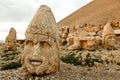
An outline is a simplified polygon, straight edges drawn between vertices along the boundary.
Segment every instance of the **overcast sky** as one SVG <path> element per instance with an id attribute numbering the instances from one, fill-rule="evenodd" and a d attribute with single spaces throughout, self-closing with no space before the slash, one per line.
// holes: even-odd
<path id="1" fill-rule="evenodd" d="M 23 38 L 24 38 L 24 33 L 30 21 L 38 8 L 41 4 L 45 4 L 49 6 L 51 9 L 54 15 L 57 22 L 69 15 L 78 9 L 91 1 L 93 0 L 0 0 L 0 36 L 3 36 L 0 39 L 4 40 L 6 36 L 7 35 L 10 28 L 10 27 L 14 27 L 16 29 L 17 33 L 17 37 L 18 39 Z"/>

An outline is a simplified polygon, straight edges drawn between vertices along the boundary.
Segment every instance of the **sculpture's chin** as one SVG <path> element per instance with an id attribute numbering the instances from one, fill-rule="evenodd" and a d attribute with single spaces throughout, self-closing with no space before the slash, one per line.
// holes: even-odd
<path id="1" fill-rule="evenodd" d="M 34 60 L 32 59 L 33 60 L 29 59 L 27 64 L 26 65 L 26 66 L 28 73 L 33 74 L 40 75 L 38 74 L 43 74 L 44 72 L 44 70 L 45 66 L 44 66 L 42 61 L 38 60 Z"/>

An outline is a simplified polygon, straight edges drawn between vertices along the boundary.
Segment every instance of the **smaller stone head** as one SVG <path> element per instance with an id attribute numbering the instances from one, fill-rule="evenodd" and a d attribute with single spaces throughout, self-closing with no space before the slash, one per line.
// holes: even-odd
<path id="1" fill-rule="evenodd" d="M 60 54 L 59 50 L 58 37 L 59 33 L 57 31 L 56 33 L 57 29 L 57 28 L 55 20 L 50 8 L 48 6 L 44 5 L 42 5 L 38 10 L 32 20 L 28 27 L 28 29 L 26 31 L 25 38 L 26 36 L 24 51 L 21 58 L 22 66 L 22 70 L 26 73 L 40 75 L 44 74 L 48 74 L 59 70 L 60 66 L 60 61 L 59 54 Z"/>
<path id="2" fill-rule="evenodd" d="M 119 26 L 119 22 L 115 21 L 116 22 L 112 22 L 111 25 L 113 28 L 118 28 Z"/>
<path id="3" fill-rule="evenodd" d="M 110 23 L 107 23 L 104 27 L 102 34 L 103 41 L 102 42 L 104 48 L 110 48 L 115 46 L 116 41 L 115 36 L 115 32 L 114 34 L 113 28 L 112 28 Z"/>
<path id="4" fill-rule="evenodd" d="M 111 48 L 115 46 L 116 42 L 115 35 L 107 35 L 105 38 L 105 44 L 106 48 Z"/>
<path id="5" fill-rule="evenodd" d="M 11 28 L 7 37 L 6 38 L 5 42 L 5 46 L 7 50 L 15 50 L 16 48 L 16 42 L 17 44 L 16 36 L 16 32 L 14 28 Z"/>

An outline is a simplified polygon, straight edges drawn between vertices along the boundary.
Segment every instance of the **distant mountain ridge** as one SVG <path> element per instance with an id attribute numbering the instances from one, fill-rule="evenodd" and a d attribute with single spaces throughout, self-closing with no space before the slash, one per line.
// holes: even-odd
<path id="1" fill-rule="evenodd" d="M 86 23 L 95 24 L 103 24 L 107 22 L 117 21 L 120 20 L 120 0 L 95 0 L 91 2 L 85 6 L 79 9 L 73 13 L 57 23 L 58 27 L 68 25 L 82 24 Z"/>

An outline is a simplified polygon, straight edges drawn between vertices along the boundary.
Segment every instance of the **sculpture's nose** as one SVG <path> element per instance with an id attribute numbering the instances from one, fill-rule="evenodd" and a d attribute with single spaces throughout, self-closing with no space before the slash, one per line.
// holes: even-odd
<path id="1" fill-rule="evenodd" d="M 33 55 L 37 55 L 40 54 L 40 46 L 38 42 L 36 45 L 34 45 Z"/>

